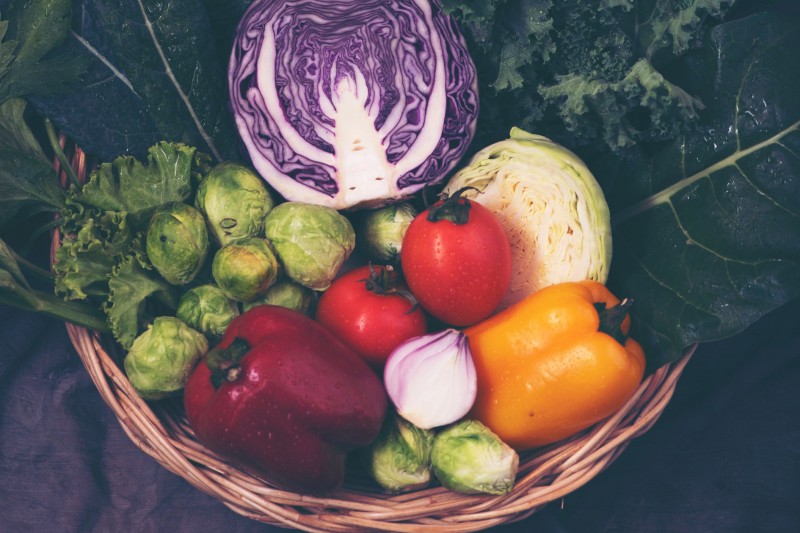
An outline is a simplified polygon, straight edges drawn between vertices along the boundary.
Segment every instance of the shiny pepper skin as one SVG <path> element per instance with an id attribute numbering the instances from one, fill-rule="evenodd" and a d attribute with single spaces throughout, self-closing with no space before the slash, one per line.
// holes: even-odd
<path id="1" fill-rule="evenodd" d="M 257 306 L 230 322 L 219 345 L 193 370 L 184 392 L 184 404 L 188 420 L 199 440 L 210 449 L 258 473 L 278 486 L 309 493 L 323 493 L 338 487 L 343 480 L 347 453 L 354 448 L 367 445 L 379 434 L 388 401 L 380 379 L 357 354 L 321 325 L 299 312 L 271 305 Z M 226 356 L 232 351 L 236 352 L 231 361 L 224 358 L 221 369 L 210 362 L 215 352 Z"/>
<path id="2" fill-rule="evenodd" d="M 593 281 L 561 283 L 542 289 L 502 312 L 466 330 L 478 376 L 478 395 L 471 415 L 485 424 L 504 441 L 519 451 L 549 444 L 571 436 L 617 411 L 631 398 L 643 378 L 645 359 L 641 346 L 629 337 L 622 344 L 609 334 L 599 331 L 600 317 L 595 303 L 605 303 L 608 309 L 620 302 L 604 285 Z M 630 320 L 626 314 L 620 328 L 622 334 L 627 335 Z"/>

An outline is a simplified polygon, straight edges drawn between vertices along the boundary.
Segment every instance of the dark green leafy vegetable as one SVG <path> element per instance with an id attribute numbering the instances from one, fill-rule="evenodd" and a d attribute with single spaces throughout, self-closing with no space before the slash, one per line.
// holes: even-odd
<path id="1" fill-rule="evenodd" d="M 705 29 L 726 14 L 734 0 L 700 0 L 678 3 L 667 0 L 604 0 L 598 3 L 573 0 L 443 0 L 444 8 L 460 21 L 479 72 L 481 103 L 476 148 L 502 140 L 513 125 L 544 135 L 572 149 L 610 150 L 621 154 L 634 148 L 638 143 L 665 140 L 686 130 L 696 121 L 704 103 L 672 83 L 665 74 L 672 60 L 699 44 Z"/>
<path id="2" fill-rule="evenodd" d="M 678 138 L 653 154 L 645 163 L 632 162 L 618 166 L 618 175 L 636 178 L 620 181 L 607 189 L 622 207 L 614 215 L 614 259 L 610 282 L 616 292 L 635 298 L 636 336 L 646 347 L 651 367 L 677 358 L 682 348 L 694 342 L 712 340 L 735 334 L 771 310 L 800 295 L 800 97 L 800 67 L 795 56 L 800 47 L 800 20 L 769 14 L 759 14 L 715 27 L 711 32 L 704 48 L 687 58 L 682 69 L 697 80 L 696 90 L 707 104 L 699 132 Z"/>
<path id="3" fill-rule="evenodd" d="M 18 0 L 11 5 L 8 19 L 0 22 L 0 103 L 10 98 L 32 94 L 46 95 L 66 91 L 69 85 L 77 81 L 86 64 L 82 59 L 66 54 L 50 54 L 50 52 L 64 40 L 69 32 L 72 8 L 70 0 Z"/>
<path id="4" fill-rule="evenodd" d="M 26 279 L 19 264 L 19 259 L 13 251 L 4 241 L 0 240 L 0 304 L 13 306 L 30 311 L 41 313 L 76 324 L 102 332 L 109 331 L 104 316 L 96 306 L 80 302 L 66 302 L 51 293 L 33 289 Z"/>
<path id="5" fill-rule="evenodd" d="M 192 148 L 183 145 L 163 142 L 151 148 L 149 160 L 142 162 L 130 156 L 123 156 L 99 166 L 82 188 L 72 188 L 63 212 L 63 239 L 54 264 L 56 292 L 68 299 L 88 299 L 105 308 L 114 337 L 126 349 L 149 321 L 165 310 L 175 310 L 178 299 L 173 287 L 160 276 L 146 257 L 144 235 L 153 212 L 164 205 L 182 201 L 192 202 L 194 185 L 207 170 L 207 159 Z"/>
<path id="6" fill-rule="evenodd" d="M 91 62 L 91 79 L 84 84 L 82 97 L 36 99 L 37 109 L 65 127 L 78 143 L 110 160 L 127 148 L 139 157 L 143 157 L 143 150 L 159 139 L 190 144 L 220 160 L 239 158 L 232 118 L 227 105 L 225 73 L 229 50 L 219 50 L 214 28 L 229 24 L 215 18 L 213 23 L 203 3 L 192 0 L 81 0 L 75 2 L 76 17 L 68 48 L 71 55 Z M 225 10 L 232 13 L 238 9 L 232 0 L 227 8 L 222 0 L 205 0 L 218 13 Z M 110 122 L 107 116 L 118 117 L 121 124 Z M 120 103 L 128 109 L 119 109 Z"/>
<path id="7" fill-rule="evenodd" d="M 63 207 L 66 195 L 55 178 L 52 162 L 48 160 L 24 119 L 26 105 L 25 101 L 15 97 L 0 104 L 0 228 L 20 211 L 45 209 L 56 212 Z"/>
<path id="8" fill-rule="evenodd" d="M 113 212 L 104 212 L 79 220 L 70 220 L 67 224 L 77 226 L 76 232 L 63 237 L 61 246 L 56 254 L 53 268 L 56 275 L 55 292 L 67 299 L 86 299 L 92 294 L 104 296 L 107 292 L 107 281 L 114 267 L 122 258 L 137 249 L 143 249 L 141 239 L 135 241 L 135 236 L 130 230 L 125 213 Z"/>

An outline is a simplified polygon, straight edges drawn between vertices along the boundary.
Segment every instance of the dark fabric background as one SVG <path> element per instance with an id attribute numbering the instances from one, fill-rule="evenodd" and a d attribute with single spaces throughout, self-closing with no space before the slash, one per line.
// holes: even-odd
<path id="1" fill-rule="evenodd" d="M 632 443 L 612 466 L 581 489 L 523 521 L 495 528 L 498 533 L 519 532 L 800 532 L 800 300 L 782 308 L 734 338 L 701 346 L 685 372 L 672 402 L 652 430 Z M 167 471 L 130 442 L 92 384 L 73 349 L 60 322 L 0 306 L 0 532 L 94 532 L 121 531 L 181 533 L 199 531 L 257 532 L 280 531 L 237 515 Z"/>

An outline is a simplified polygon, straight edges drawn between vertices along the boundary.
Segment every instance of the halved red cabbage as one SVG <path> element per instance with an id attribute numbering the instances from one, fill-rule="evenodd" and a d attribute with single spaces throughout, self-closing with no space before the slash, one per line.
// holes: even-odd
<path id="1" fill-rule="evenodd" d="M 338 209 L 380 205 L 412 194 L 425 185 L 439 182 L 460 160 L 473 137 L 478 108 L 476 71 L 456 23 L 443 12 L 438 0 L 256 0 L 246 12 L 237 30 L 229 68 L 229 95 L 239 131 L 256 170 L 286 199 L 324 205 Z"/>

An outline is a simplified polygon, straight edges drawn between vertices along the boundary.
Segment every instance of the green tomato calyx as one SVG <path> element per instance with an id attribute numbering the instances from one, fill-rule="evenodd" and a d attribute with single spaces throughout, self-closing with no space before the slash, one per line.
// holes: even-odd
<path id="1" fill-rule="evenodd" d="M 455 192 L 451 196 L 444 195 L 441 201 L 436 203 L 428 210 L 427 220 L 431 222 L 438 222 L 443 220 L 447 220 L 455 224 L 460 225 L 466 224 L 469 220 L 469 212 L 471 208 L 471 201 L 461 195 L 468 190 L 475 190 L 481 193 L 476 187 L 470 186 L 465 186 Z"/>
<path id="2" fill-rule="evenodd" d="M 410 302 L 411 307 L 405 314 L 411 314 L 418 308 L 419 303 L 415 296 L 408 290 L 402 286 L 399 280 L 399 274 L 390 264 L 382 267 L 374 267 L 369 263 L 369 277 L 357 281 L 365 283 L 366 289 L 372 293 L 379 295 L 398 295 Z"/>

